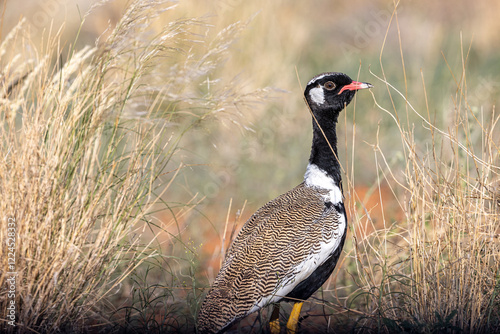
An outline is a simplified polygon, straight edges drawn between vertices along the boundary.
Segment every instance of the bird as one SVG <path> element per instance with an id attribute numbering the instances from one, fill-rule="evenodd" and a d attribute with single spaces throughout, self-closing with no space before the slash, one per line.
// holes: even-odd
<path id="1" fill-rule="evenodd" d="M 287 325 L 287 332 L 296 333 L 300 312 L 304 301 L 323 285 L 333 271 L 341 254 L 347 231 L 347 219 L 343 202 L 343 193 L 341 181 L 341 166 L 338 160 L 336 126 L 340 112 L 350 103 L 357 91 L 373 87 L 370 83 L 353 81 L 348 75 L 337 72 L 326 72 L 313 77 L 308 83 L 304 91 L 304 97 L 312 116 L 313 135 L 311 151 L 303 181 L 294 188 L 272 200 L 256 211 L 243 226 L 229 248 L 219 271 L 200 308 L 197 318 L 198 333 L 221 333 L 242 318 L 270 304 L 275 304 L 269 324 L 272 333 L 280 333 L 279 314 L 279 301 L 290 301 L 294 303 Z"/>

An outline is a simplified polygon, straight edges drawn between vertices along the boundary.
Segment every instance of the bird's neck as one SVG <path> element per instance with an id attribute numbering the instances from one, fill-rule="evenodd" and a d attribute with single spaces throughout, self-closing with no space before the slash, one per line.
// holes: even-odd
<path id="1" fill-rule="evenodd" d="M 333 182 L 340 187 L 341 181 L 340 164 L 338 160 L 336 127 L 337 119 L 332 117 L 327 117 L 323 116 L 316 116 L 317 123 L 313 118 L 313 138 L 310 158 L 309 161 L 309 166 L 313 165 L 325 172 L 326 176 L 332 178 Z M 318 122 L 321 126 L 321 129 L 318 125 Z"/>

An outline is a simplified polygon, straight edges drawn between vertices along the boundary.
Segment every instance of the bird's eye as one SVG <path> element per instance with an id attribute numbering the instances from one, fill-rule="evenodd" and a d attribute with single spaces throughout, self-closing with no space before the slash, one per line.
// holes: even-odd
<path id="1" fill-rule="evenodd" d="M 332 90 L 337 86 L 331 81 L 329 81 L 325 83 L 324 86 L 327 90 Z"/>

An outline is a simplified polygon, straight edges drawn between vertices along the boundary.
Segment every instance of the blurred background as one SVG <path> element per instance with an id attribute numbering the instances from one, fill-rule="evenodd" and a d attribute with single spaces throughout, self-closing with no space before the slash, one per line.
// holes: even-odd
<path id="1" fill-rule="evenodd" d="M 375 219 L 383 220 L 378 198 L 371 195 L 380 170 L 375 168 L 376 146 L 382 149 L 389 165 L 395 170 L 404 162 L 400 132 L 391 117 L 375 105 L 402 110 L 398 115 L 402 124 L 417 124 L 414 140 L 424 146 L 431 140 L 420 119 L 409 110 L 401 98 L 392 102 L 385 83 L 376 78 L 383 76 L 406 97 L 415 109 L 445 129 L 452 124 L 459 78 L 463 64 L 467 63 L 467 104 L 476 115 L 497 103 L 500 89 L 500 19 L 500 2 L 492 0 L 473 1 L 381 1 L 353 0 L 348 2 L 320 0 L 310 1 L 258 0 L 254 1 L 232 0 L 208 1 L 183 0 L 170 2 L 175 7 L 161 14 L 149 27 L 152 35 L 171 20 L 196 17 L 203 24 L 192 30 L 190 38 L 217 41 L 226 28 L 238 22 L 244 25 L 227 47 L 214 76 L 225 79 L 224 85 L 231 86 L 248 99 L 224 108 L 218 115 L 192 125 L 191 131 L 181 139 L 170 165 L 172 170 L 180 165 L 184 166 L 173 182 L 173 186 L 162 198 L 170 207 L 155 214 L 159 228 L 146 236 L 159 232 L 160 245 L 166 253 L 172 251 L 175 241 L 192 246 L 194 266 L 203 286 L 208 286 L 218 272 L 223 244 L 229 242 L 231 230 L 237 230 L 254 211 L 271 199 L 300 183 L 307 164 L 312 136 L 311 119 L 303 100 L 303 89 L 310 78 L 322 72 L 333 71 L 344 72 L 354 79 L 374 84 L 373 94 L 363 91 L 341 116 L 338 127 L 340 158 L 360 198 Z M 52 0 L 0 1 L 2 11 L 1 40 L 24 17 L 32 43 L 44 46 L 47 32 L 60 32 L 62 44 L 75 45 L 78 50 L 86 45 L 99 45 L 126 12 L 128 1 Z M 379 181 L 385 201 L 385 219 L 391 223 L 403 220 L 401 210 L 389 188 Z M 170 124 L 172 133 L 185 121 L 181 118 Z M 252 97 L 255 91 L 265 92 L 257 98 Z M 168 76 L 169 72 L 158 72 L 157 76 Z M 171 46 L 182 50 L 183 44 Z"/>
<path id="2" fill-rule="evenodd" d="M 225 218 L 228 203 L 232 197 L 235 205 L 240 206 L 247 200 L 249 212 L 299 182 L 303 176 L 309 153 L 311 134 L 310 118 L 302 99 L 302 89 L 309 79 L 320 72 L 341 71 L 356 79 L 374 84 L 373 94 L 384 103 L 386 87 L 370 74 L 370 70 L 380 76 L 382 60 L 385 75 L 394 86 L 409 97 L 414 107 L 419 110 L 425 107 L 423 77 L 431 111 L 439 125 L 446 124 L 455 84 L 452 73 L 461 70 L 463 58 L 467 58 L 467 70 L 475 74 L 468 79 L 469 105 L 475 109 L 494 104 L 496 95 L 500 88 L 499 23 L 500 3 L 486 0 L 476 3 L 465 1 L 398 1 L 397 17 L 393 15 L 396 2 L 355 0 L 348 3 L 327 1 L 251 1 L 227 0 L 198 2 L 186 0 L 171 3 L 179 7 L 154 22 L 158 26 L 175 17 L 199 17 L 211 26 L 200 28 L 199 34 L 211 35 L 238 21 L 249 23 L 230 47 L 229 53 L 219 71 L 222 75 L 235 81 L 244 93 L 265 87 L 271 88 L 270 98 L 253 104 L 220 122 L 205 123 L 183 140 L 181 161 L 193 166 L 182 182 L 179 178 L 179 197 L 191 197 L 195 192 L 205 198 L 203 205 L 214 211 L 207 215 L 215 222 Z M 22 17 L 26 19 L 34 40 L 42 37 L 44 31 L 57 31 L 62 27 L 63 42 L 70 44 L 76 41 L 77 47 L 96 44 L 124 14 L 127 1 L 46 0 L 1 1 L 3 10 L 2 35 L 6 34 Z M 356 121 L 356 141 L 362 143 L 357 151 L 356 178 L 364 184 L 374 181 L 373 170 L 367 171 L 363 167 L 372 163 L 371 144 L 375 143 L 378 129 L 380 144 L 388 155 L 401 147 L 399 142 L 394 140 L 393 120 L 374 108 L 374 100 L 367 94 L 362 94 L 356 101 L 356 111 L 350 108 L 345 116 L 349 124 Z M 352 137 L 352 126 L 340 125 L 340 136 Z M 350 145 L 341 144 L 343 157 L 350 156 Z"/>

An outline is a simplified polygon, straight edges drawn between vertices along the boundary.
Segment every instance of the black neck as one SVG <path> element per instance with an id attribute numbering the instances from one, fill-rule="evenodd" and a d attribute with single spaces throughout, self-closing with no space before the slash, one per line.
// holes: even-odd
<path id="1" fill-rule="evenodd" d="M 336 127 L 338 115 L 338 112 L 327 111 L 327 112 L 315 113 L 316 119 L 321 126 L 321 130 L 313 117 L 313 137 L 311 153 L 309 163 L 314 164 L 326 172 L 329 176 L 333 178 L 337 185 L 340 185 L 341 180 L 340 165 L 338 160 Z M 332 148 L 335 153 L 332 152 Z"/>

